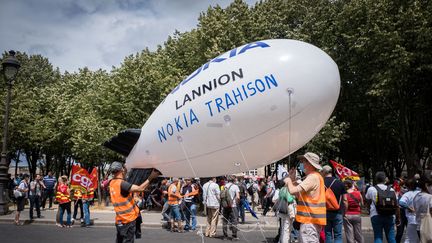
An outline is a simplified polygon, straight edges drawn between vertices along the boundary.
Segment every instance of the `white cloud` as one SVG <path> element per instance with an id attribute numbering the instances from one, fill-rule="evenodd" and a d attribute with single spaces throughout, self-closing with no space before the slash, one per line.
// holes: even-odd
<path id="1" fill-rule="evenodd" d="M 16 0 L 3 0 L 0 10 L 0 51 L 6 51 L 12 49 L 25 52 L 29 54 L 40 54 L 48 58 L 55 67 L 59 67 L 63 71 L 74 71 L 86 66 L 93 70 L 100 68 L 110 70 L 112 66 L 118 66 L 126 56 L 140 51 L 147 47 L 153 50 L 177 30 L 183 32 L 196 28 L 199 13 L 205 11 L 209 6 L 218 4 L 225 8 L 232 1 L 226 0 L 217 1 L 213 0 L 123 0 Z M 257 0 L 248 0 L 248 4 L 253 4 Z"/>

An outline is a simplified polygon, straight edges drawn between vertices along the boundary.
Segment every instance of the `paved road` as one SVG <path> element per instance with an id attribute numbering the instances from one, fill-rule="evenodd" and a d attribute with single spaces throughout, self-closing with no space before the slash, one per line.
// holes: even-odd
<path id="1" fill-rule="evenodd" d="M 89 242 L 96 243 L 101 242 L 114 242 L 115 234 L 115 228 L 111 227 L 104 227 L 82 228 L 78 227 L 70 228 L 59 228 L 53 225 L 31 225 L 17 226 L 10 224 L 0 224 L 0 228 L 1 242 L 15 243 L 58 242 L 62 243 Z M 158 242 L 162 243 L 171 242 L 179 243 L 200 242 L 211 243 L 223 241 L 219 238 L 212 239 L 208 238 L 202 238 L 197 232 L 179 233 L 172 233 L 162 229 L 143 228 L 143 238 L 134 242 Z M 240 242 L 260 243 L 267 242 L 271 243 L 277 232 L 273 230 L 265 230 L 261 231 L 258 229 L 250 231 L 239 233 Z M 365 232 L 365 242 L 372 242 L 373 240 L 371 232 Z M 220 230 L 217 235 L 223 235 Z"/>

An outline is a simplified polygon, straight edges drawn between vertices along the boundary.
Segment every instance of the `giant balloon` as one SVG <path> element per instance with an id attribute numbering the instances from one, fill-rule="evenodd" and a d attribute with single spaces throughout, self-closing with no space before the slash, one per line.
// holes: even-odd
<path id="1" fill-rule="evenodd" d="M 130 168 L 155 168 L 162 172 L 164 176 L 184 176 L 201 177 L 214 176 L 251 170 L 280 160 L 303 146 L 317 134 L 329 118 L 336 104 L 340 89 L 340 79 L 337 65 L 324 51 L 310 44 L 301 41 L 282 39 L 273 39 L 254 42 L 231 50 L 211 60 L 200 67 L 180 83 L 165 99 L 152 114 L 142 128 L 140 137 L 126 159 L 126 166 Z"/>

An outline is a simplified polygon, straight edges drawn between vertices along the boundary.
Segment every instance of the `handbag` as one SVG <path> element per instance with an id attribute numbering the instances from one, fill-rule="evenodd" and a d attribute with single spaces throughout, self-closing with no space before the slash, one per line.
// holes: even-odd
<path id="1" fill-rule="evenodd" d="M 13 193 L 15 198 L 18 198 L 23 197 L 23 192 L 19 191 L 21 190 L 15 189 L 14 189 Z"/>
<path id="2" fill-rule="evenodd" d="M 423 243 L 431 243 L 432 241 L 432 234 L 430 233 L 432 229 L 432 217 L 430 213 L 430 205 L 428 205 L 427 209 L 427 213 L 421 218 L 420 229 L 420 242 Z"/>

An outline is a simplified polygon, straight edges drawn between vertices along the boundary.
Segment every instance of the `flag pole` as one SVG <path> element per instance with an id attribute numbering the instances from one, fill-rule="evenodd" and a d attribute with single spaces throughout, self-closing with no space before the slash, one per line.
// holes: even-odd
<path id="1" fill-rule="evenodd" d="M 100 179 L 100 165 L 98 165 L 97 169 L 97 173 L 98 181 L 97 179 L 98 200 L 98 206 L 101 207 L 102 203 L 101 191 L 100 184 L 101 186 Z"/>

